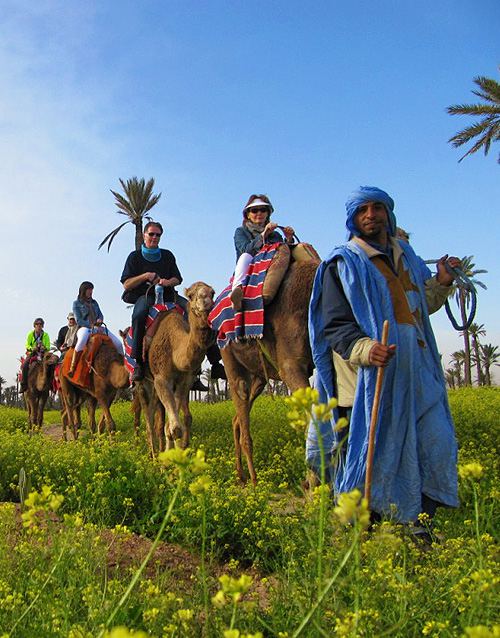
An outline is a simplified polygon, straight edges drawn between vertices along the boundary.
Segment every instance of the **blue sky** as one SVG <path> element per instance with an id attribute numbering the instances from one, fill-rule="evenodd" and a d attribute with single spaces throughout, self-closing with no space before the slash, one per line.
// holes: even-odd
<path id="1" fill-rule="evenodd" d="M 121 300 L 120 276 L 126 256 L 133 247 L 133 227 L 125 226 L 108 252 L 96 250 L 101 239 L 124 219 L 116 214 L 110 189 L 119 189 L 118 177 L 154 177 L 162 197 L 154 213 L 165 229 L 161 245 L 174 251 L 186 285 L 202 278 L 220 292 L 234 268 L 233 232 L 241 219 L 241 209 L 251 192 L 267 192 L 275 207 L 274 221 L 292 225 L 301 239 L 313 243 L 323 257 L 344 238 L 345 199 L 360 184 L 378 185 L 394 196 L 398 223 L 412 233 L 412 245 L 426 260 L 443 254 L 474 255 L 489 290 L 480 292 L 477 321 L 486 325 L 488 342 L 500 344 L 497 261 L 500 188 L 497 144 L 486 158 L 480 153 L 458 164 L 460 154 L 446 140 L 469 121 L 446 114 L 446 105 L 474 101 L 472 77 L 483 74 L 498 80 L 500 9 L 498 1 L 486 0 L 480 7 L 465 1 L 416 2 L 177 1 L 28 2 L 3 0 L 0 28 L 0 143 L 2 192 L 0 250 L 1 284 L 0 374 L 12 385 L 26 334 L 36 316 L 42 315 L 53 340 L 72 305 L 81 281 L 90 279 L 109 326 L 115 332 L 129 324 L 130 312 Z M 432 321 L 444 359 L 463 345 L 441 310 Z"/>

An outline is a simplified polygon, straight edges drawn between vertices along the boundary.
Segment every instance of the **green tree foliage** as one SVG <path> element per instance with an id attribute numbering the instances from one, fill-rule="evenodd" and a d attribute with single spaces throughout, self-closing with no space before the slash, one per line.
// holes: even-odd
<path id="1" fill-rule="evenodd" d="M 500 365 L 500 354 L 498 346 L 494 346 L 491 344 L 481 345 L 481 360 L 483 369 L 485 385 L 491 386 L 491 375 L 490 370 L 493 365 L 498 366 Z"/>
<path id="2" fill-rule="evenodd" d="M 119 179 L 124 195 L 112 190 L 111 191 L 115 198 L 115 204 L 119 210 L 115 212 L 130 218 L 112 231 L 103 239 L 98 248 L 100 249 L 103 245 L 107 243 L 108 253 L 114 239 L 120 230 L 128 223 L 132 223 L 135 227 L 135 249 L 139 250 L 142 244 L 143 224 L 144 219 L 151 221 L 152 218 L 147 214 L 157 203 L 161 197 L 161 193 L 153 195 L 154 179 L 152 178 L 146 183 L 144 178 L 140 179 L 133 177 L 126 181 Z"/>
<path id="3" fill-rule="evenodd" d="M 454 147 L 459 147 L 475 140 L 470 149 L 461 157 L 459 161 L 481 149 L 486 156 L 490 149 L 491 143 L 500 140 L 500 84 L 495 80 L 482 76 L 478 76 L 473 80 L 478 88 L 471 92 L 484 101 L 478 104 L 460 104 L 449 106 L 446 111 L 452 115 L 470 115 L 480 120 L 458 132 L 448 140 Z M 500 153 L 498 160 L 500 164 Z"/>

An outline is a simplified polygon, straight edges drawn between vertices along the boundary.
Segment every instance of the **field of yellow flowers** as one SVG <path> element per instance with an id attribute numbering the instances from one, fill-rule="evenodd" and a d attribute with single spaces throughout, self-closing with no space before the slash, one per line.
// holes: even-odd
<path id="1" fill-rule="evenodd" d="M 406 528 L 386 522 L 367 532 L 366 503 L 354 492 L 334 502 L 324 486 L 304 495 L 304 434 L 291 427 L 286 414 L 295 411 L 280 398 L 263 397 L 256 403 L 251 420 L 258 485 L 241 487 L 235 481 L 231 425 L 232 403 L 194 404 L 192 448 L 167 452 L 154 462 L 148 458 L 145 437 L 135 440 L 129 403 L 115 403 L 113 413 L 119 432 L 112 444 L 104 437 L 93 440 L 84 432 L 78 442 L 53 441 L 42 435 L 28 436 L 24 411 L 0 406 L 0 638 L 90 637 L 221 637 L 225 638 L 355 636 L 428 636 L 478 638 L 500 636 L 499 503 L 500 388 L 469 388 L 449 392 L 459 443 L 460 509 L 439 511 L 435 521 L 437 541 L 430 547 L 414 543 Z M 46 413 L 46 423 L 59 423 L 59 414 Z"/>

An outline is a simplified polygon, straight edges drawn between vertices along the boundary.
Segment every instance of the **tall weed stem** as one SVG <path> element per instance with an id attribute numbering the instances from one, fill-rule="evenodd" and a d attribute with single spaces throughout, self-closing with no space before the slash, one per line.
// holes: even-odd
<path id="1" fill-rule="evenodd" d="M 104 627 L 98 635 L 98 638 L 102 638 L 107 628 L 109 628 L 118 612 L 124 605 L 138 581 L 151 558 L 159 543 L 172 512 L 183 482 L 182 477 L 178 480 L 177 485 L 157 534 L 146 556 L 132 578 L 130 583 L 119 602 L 106 622 Z"/>
<path id="2" fill-rule="evenodd" d="M 359 538 L 359 530 L 355 529 L 353 541 L 350 546 L 334 574 L 328 581 L 324 588 L 319 595 L 317 600 L 303 619 L 299 626 L 292 635 L 292 638 L 297 638 L 309 623 L 311 619 L 336 581 L 340 573 L 346 564 L 358 544 Z"/>
<path id="3" fill-rule="evenodd" d="M 476 539 L 478 558 L 479 569 L 482 569 L 483 562 L 482 557 L 482 546 L 480 530 L 479 525 L 479 507 L 477 489 L 477 485 L 473 482 L 472 484 L 474 500 L 475 526 Z"/>
<path id="4" fill-rule="evenodd" d="M 326 499 L 327 495 L 326 484 L 326 469 L 325 454 L 323 440 L 318 423 L 314 421 L 320 453 L 320 479 L 321 483 L 320 494 L 320 504 L 318 526 L 317 559 L 317 590 L 318 598 L 321 594 L 322 587 L 323 565 L 324 531 L 325 525 L 327 500 Z"/>

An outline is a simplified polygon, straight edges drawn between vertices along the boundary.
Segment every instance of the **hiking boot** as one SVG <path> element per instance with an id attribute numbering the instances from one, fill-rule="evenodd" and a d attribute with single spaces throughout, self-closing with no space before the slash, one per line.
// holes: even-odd
<path id="1" fill-rule="evenodd" d="M 214 379 L 218 379 L 227 380 L 227 378 L 224 367 L 221 362 L 215 362 L 211 367 L 211 378 Z"/>
<path id="2" fill-rule="evenodd" d="M 243 294 L 243 289 L 241 285 L 234 287 L 231 293 L 230 299 L 233 307 L 235 311 L 239 312 L 242 308 Z"/>
<path id="3" fill-rule="evenodd" d="M 76 349 L 73 353 L 72 359 L 68 373 L 68 375 L 71 379 L 74 375 L 74 373 L 77 365 L 82 355 L 82 351 L 78 351 L 77 353 Z"/>
<path id="4" fill-rule="evenodd" d="M 138 363 L 134 369 L 131 379 L 132 384 L 138 381 L 140 381 L 144 379 L 144 369 L 142 365 Z"/>
<path id="5" fill-rule="evenodd" d="M 209 390 L 208 386 L 204 385 L 200 378 L 197 378 L 194 382 L 191 387 L 191 391 L 207 392 Z"/>

